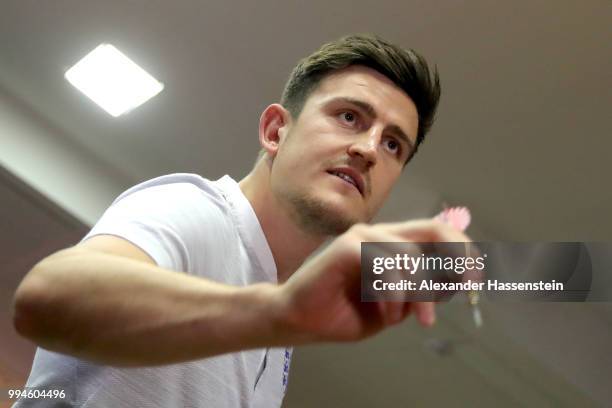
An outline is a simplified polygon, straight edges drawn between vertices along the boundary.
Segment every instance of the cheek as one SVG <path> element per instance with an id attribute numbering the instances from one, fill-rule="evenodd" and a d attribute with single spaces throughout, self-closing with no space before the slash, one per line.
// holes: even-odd
<path id="1" fill-rule="evenodd" d="M 316 145 L 307 143 L 295 143 L 291 140 L 288 140 L 279 153 L 277 159 L 279 164 L 278 169 L 286 178 L 296 180 L 302 178 L 313 171 L 312 169 L 316 168 L 319 161 L 320 154 L 316 149 Z"/>
<path id="2" fill-rule="evenodd" d="M 340 140 L 327 130 L 322 128 L 311 128 L 308 133 L 304 133 L 297 135 L 292 135 L 297 140 L 287 140 L 286 150 L 291 159 L 294 163 L 294 167 L 301 166 L 316 167 L 321 165 L 325 162 L 338 158 L 344 150 Z"/>
<path id="3" fill-rule="evenodd" d="M 376 198 L 377 205 L 380 206 L 387 199 L 396 183 L 399 177 L 399 174 L 396 169 L 387 169 L 379 168 L 380 172 L 375 175 L 372 175 L 372 189 L 373 194 Z"/>

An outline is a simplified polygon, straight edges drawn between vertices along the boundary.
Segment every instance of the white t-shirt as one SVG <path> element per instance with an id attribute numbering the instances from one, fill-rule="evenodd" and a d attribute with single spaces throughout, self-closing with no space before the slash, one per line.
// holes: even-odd
<path id="1" fill-rule="evenodd" d="M 209 181 L 197 175 L 181 173 L 163 176 L 142 183 L 129 189 L 117 198 L 83 240 L 95 235 L 110 234 L 125 238 L 144 250 L 161 267 L 229 284 L 242 286 L 260 282 L 277 282 L 277 273 L 273 257 L 255 213 L 236 182 L 227 175 L 216 181 Z M 96 364 L 69 356 L 38 348 L 26 387 L 64 389 L 66 394 L 65 406 L 88 407 L 231 407 L 268 408 L 281 406 L 286 388 L 292 349 L 274 348 L 244 351 L 189 362 L 158 367 L 136 368 L 118 368 Z M 15 407 L 48 406 L 50 400 L 20 400 Z"/>

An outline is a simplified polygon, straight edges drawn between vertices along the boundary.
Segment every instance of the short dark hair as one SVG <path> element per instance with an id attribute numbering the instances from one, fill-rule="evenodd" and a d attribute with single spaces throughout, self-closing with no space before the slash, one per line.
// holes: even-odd
<path id="1" fill-rule="evenodd" d="M 403 49 L 377 36 L 369 34 L 359 34 L 342 37 L 338 40 L 324 44 L 320 49 L 300 61 L 293 70 L 285 86 L 280 103 L 297 119 L 308 97 L 312 93 L 323 78 L 335 71 L 354 65 L 361 65 L 374 69 L 388 78 L 406 93 L 416 105 L 419 121 L 415 147 L 411 155 L 415 154 L 418 147 L 433 124 L 440 96 L 440 85 L 437 67 L 432 72 L 424 58 L 412 49 Z"/>

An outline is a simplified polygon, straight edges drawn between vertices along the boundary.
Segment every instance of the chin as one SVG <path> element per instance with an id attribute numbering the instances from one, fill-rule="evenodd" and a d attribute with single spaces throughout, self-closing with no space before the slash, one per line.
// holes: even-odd
<path id="1" fill-rule="evenodd" d="M 346 197 L 339 197 L 339 199 L 332 199 L 329 195 L 325 197 L 317 197 L 313 195 L 295 195 L 290 197 L 290 201 L 295 220 L 305 230 L 318 235 L 338 235 L 346 231 L 353 225 L 364 220 L 363 215 L 357 213 L 355 206 L 347 202 Z"/>

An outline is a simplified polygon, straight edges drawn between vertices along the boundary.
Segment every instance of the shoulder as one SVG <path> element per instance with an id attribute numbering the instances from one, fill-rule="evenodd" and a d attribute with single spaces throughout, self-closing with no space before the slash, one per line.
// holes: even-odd
<path id="1" fill-rule="evenodd" d="M 161 176 L 145 181 L 130 188 L 123 192 L 113 201 L 112 206 L 128 198 L 133 198 L 136 196 L 145 196 L 149 199 L 155 198 L 163 202 L 174 201 L 187 198 L 196 199 L 207 199 L 218 205 L 223 205 L 223 199 L 222 192 L 214 182 L 198 175 L 190 173 L 175 173 Z M 183 203 L 188 205 L 192 201 L 187 201 Z M 150 204 L 155 204 L 156 201 Z"/>
<path id="2" fill-rule="evenodd" d="M 216 230 L 228 228 L 231 223 L 231 209 L 224 197 L 224 193 L 219 187 L 217 182 L 208 180 L 196 174 L 178 173 L 155 178 L 134 186 L 124 192 L 117 197 L 105 213 L 105 217 L 118 222 L 127 222 L 162 231 L 168 234 L 177 234 L 187 239 L 205 231 L 211 232 Z"/>
<path id="3" fill-rule="evenodd" d="M 178 173 L 158 177 L 138 184 L 121 193 L 104 213 L 89 233 L 84 237 L 83 241 L 93 236 L 103 234 L 119 236 L 142 248 L 160 266 L 175 270 L 190 271 L 196 253 L 216 239 L 232 230 L 232 221 L 229 207 L 216 182 L 208 180 L 196 174 Z"/>

